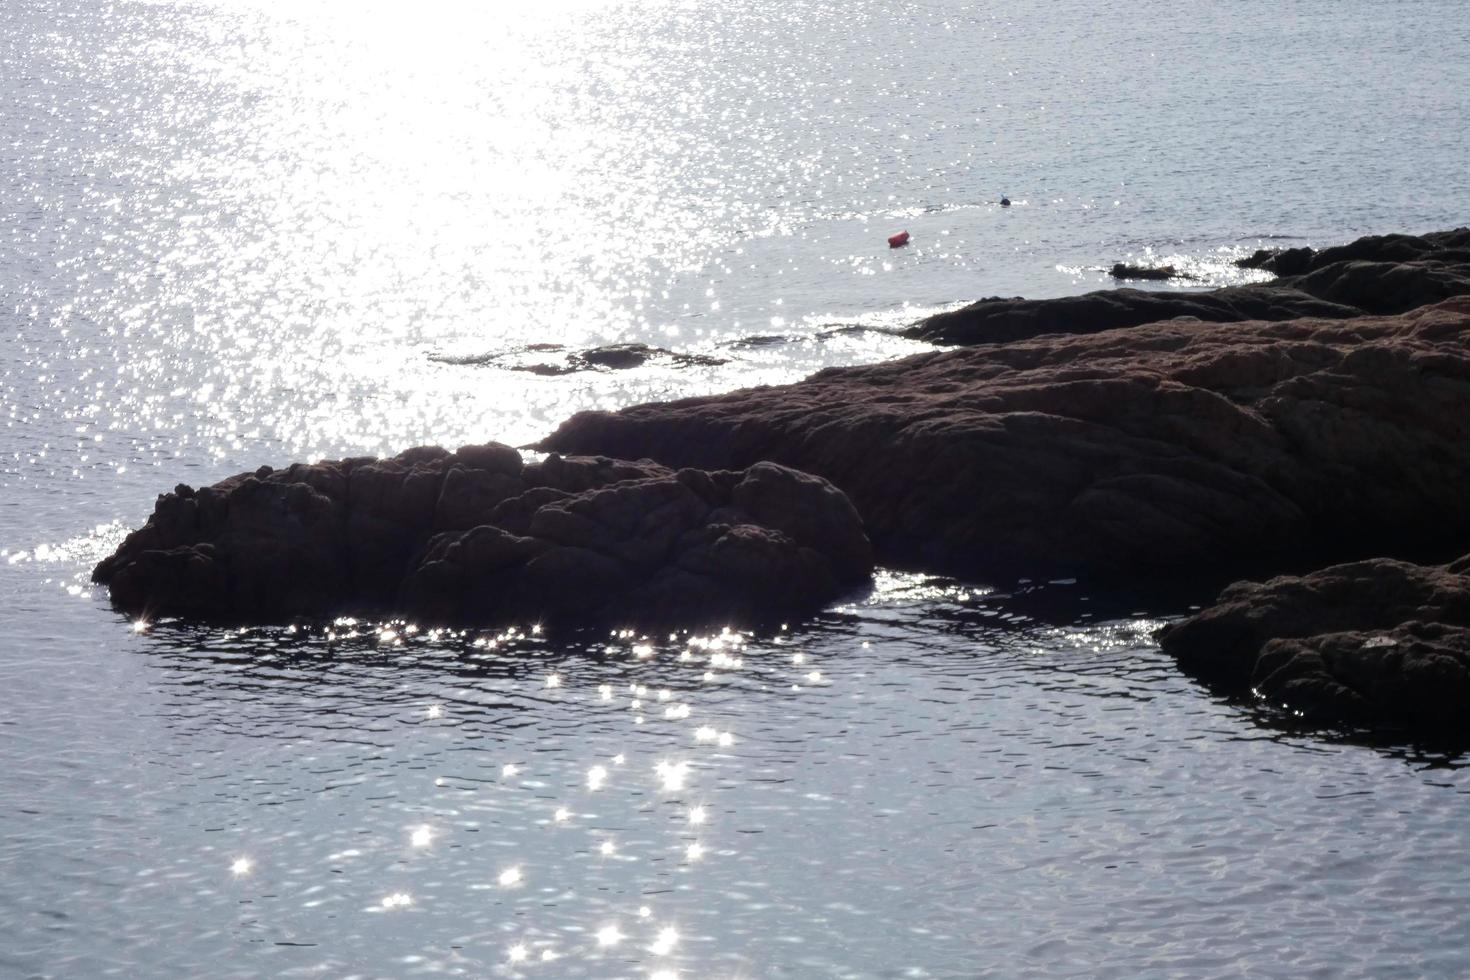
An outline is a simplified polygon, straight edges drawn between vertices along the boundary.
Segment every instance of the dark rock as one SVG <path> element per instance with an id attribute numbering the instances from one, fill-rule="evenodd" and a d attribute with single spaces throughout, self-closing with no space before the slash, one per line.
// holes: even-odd
<path id="1" fill-rule="evenodd" d="M 706 622 L 752 621 L 815 609 L 868 578 L 872 567 L 871 551 L 852 503 L 823 480 L 766 462 L 740 472 L 672 471 L 656 463 L 554 455 L 526 466 L 511 447 L 492 444 L 447 452 L 432 446 L 411 450 L 391 459 L 354 459 L 245 474 L 196 491 L 183 486 L 159 498 L 152 518 L 94 570 L 94 579 L 109 586 L 115 606 L 134 615 L 176 615 L 216 621 L 275 621 L 356 613 L 407 615 L 422 623 L 483 624 L 547 617 L 557 621 L 616 620 Z"/>
<path id="2" fill-rule="evenodd" d="M 445 472 L 434 512 L 432 527 L 436 530 L 465 530 L 489 522 L 492 515 L 501 504 L 522 494 L 527 489 L 519 474 L 513 475 L 472 466 L 454 465 Z"/>
<path id="3" fill-rule="evenodd" d="M 544 441 L 542 449 L 650 458 L 671 466 L 735 470 L 766 459 L 822 476 L 846 493 L 860 513 L 885 560 L 967 573 L 1188 572 L 1231 565 L 1258 568 L 1328 556 L 1372 554 L 1428 541 L 1470 537 L 1470 300 L 1461 299 L 1400 316 L 1209 324 L 1173 321 L 1090 335 L 1063 335 L 921 355 L 876 366 L 828 369 L 798 384 L 575 416 Z"/>
<path id="4" fill-rule="evenodd" d="M 1236 261 L 1237 267 L 1262 269 L 1286 277 L 1304 274 L 1338 262 L 1359 261 L 1402 263 L 1427 260 L 1464 263 L 1466 257 L 1459 252 L 1470 248 L 1470 227 L 1415 236 L 1398 234 L 1366 236 L 1347 244 L 1318 251 L 1308 247 L 1257 250 L 1252 256 Z"/>
<path id="5" fill-rule="evenodd" d="M 1395 235 L 1369 236 L 1343 246 L 1318 251 L 1308 248 L 1261 250 L 1235 264 L 1274 272 L 1279 278 L 1269 283 L 1194 292 L 1144 292 L 1128 289 L 1098 291 L 1081 296 L 1039 300 L 988 298 L 963 308 L 927 318 L 904 331 L 904 335 L 933 343 L 967 345 L 1005 342 L 1052 333 L 1091 333 L 1188 316 L 1207 322 L 1292 319 L 1309 316 L 1332 317 L 1400 313 L 1456 296 L 1470 295 L 1470 228 L 1417 236 Z M 1118 278 L 1167 278 L 1172 268 L 1153 270 L 1120 264 L 1112 272 Z"/>
<path id="6" fill-rule="evenodd" d="M 1203 322 L 1233 322 L 1245 320 L 1284 320 L 1310 316 L 1342 318 L 1360 315 L 1362 310 L 1318 299 L 1299 290 L 1270 286 L 1236 286 L 1201 293 L 1153 292 L 1130 289 L 1103 290 L 1072 297 L 1039 300 L 987 298 L 960 309 L 932 316 L 905 331 L 906 336 L 939 344 L 964 345 L 1003 343 L 1056 333 L 1087 334 L 1190 316 Z"/>
<path id="7" fill-rule="evenodd" d="M 1186 278 L 1172 266 L 1150 267 L 1133 265 L 1119 262 L 1110 269 L 1110 274 L 1113 278 L 1123 280 L 1152 280 L 1159 281 L 1177 278 Z"/>
<path id="8" fill-rule="evenodd" d="M 1315 253 L 1313 249 L 1305 247 L 1299 247 L 1284 250 L 1279 253 L 1267 264 L 1261 267 L 1281 277 L 1288 277 L 1308 271 L 1310 264 Z"/>
<path id="9" fill-rule="evenodd" d="M 651 360 L 667 360 L 677 367 L 718 366 L 729 362 L 725 359 L 708 355 L 674 351 L 636 343 L 630 344 L 610 345 L 591 349 L 572 356 L 572 362 L 578 369 L 601 368 L 624 370 L 641 366 Z"/>
<path id="10" fill-rule="evenodd" d="M 1234 264 L 1237 268 L 1250 269 L 1261 269 L 1266 268 L 1268 263 L 1272 263 L 1282 251 L 1281 249 L 1258 249 L 1252 255 L 1235 260 Z"/>
<path id="11" fill-rule="evenodd" d="M 1288 281 L 1291 287 L 1332 303 L 1356 307 L 1369 313 L 1380 314 L 1400 313 L 1453 297 L 1470 294 L 1470 264 L 1461 265 L 1419 261 L 1409 262 L 1385 262 L 1350 260 L 1324 264 L 1315 263 L 1311 271 Z"/>
<path id="12" fill-rule="evenodd" d="M 1389 559 L 1377 559 L 1330 567 L 1306 576 L 1279 577 L 1263 583 L 1244 582 L 1229 586 L 1211 608 L 1159 632 L 1160 643 L 1188 671 L 1237 694 L 1250 691 L 1314 721 L 1396 725 L 1418 730 L 1470 732 L 1470 575 L 1469 557 L 1447 566 L 1426 566 Z"/>
<path id="13" fill-rule="evenodd" d="M 1439 244 L 1423 237 L 1400 234 L 1363 236 L 1350 243 L 1321 250 L 1314 253 L 1306 271 L 1313 271 L 1332 264 L 1349 261 L 1362 261 L 1388 263 L 1406 263 L 1429 258 L 1441 248 Z"/>
<path id="14" fill-rule="evenodd" d="M 667 361 L 678 367 L 717 366 L 729 363 L 724 359 L 708 355 L 673 351 L 640 343 L 614 344 L 573 352 L 558 344 L 536 343 L 505 351 L 464 357 L 434 354 L 430 359 L 444 363 L 458 365 L 492 365 L 508 370 L 528 372 L 544 376 L 557 376 L 586 371 L 634 369 L 654 360 Z M 561 351 L 565 359 L 559 363 L 519 360 L 529 353 L 541 354 Z"/>
<path id="15" fill-rule="evenodd" d="M 529 364 L 519 364 L 506 366 L 508 370 L 524 372 L 547 377 L 561 376 L 574 373 L 584 369 L 571 363 L 556 364 L 544 363 L 533 363 Z"/>
<path id="16" fill-rule="evenodd" d="M 643 344 L 619 344 L 590 349 L 581 354 L 581 359 L 587 364 L 619 370 L 642 366 L 652 355 L 654 350 Z"/>
<path id="17" fill-rule="evenodd" d="M 1470 229 L 1464 228 L 1418 236 L 1394 234 L 1364 237 L 1348 244 L 1315 251 L 1309 248 L 1296 248 L 1272 254 L 1261 252 L 1236 264 L 1265 269 L 1279 275 L 1278 285 L 1298 290 L 1328 301 L 1354 307 L 1373 314 L 1400 313 L 1452 297 L 1470 294 Z"/>
<path id="18" fill-rule="evenodd" d="M 1250 256 L 1236 260 L 1234 264 L 1237 268 L 1256 269 L 1271 272 L 1279 276 L 1294 276 L 1308 271 L 1316 250 L 1308 247 L 1298 247 L 1286 249 L 1259 249 Z"/>
<path id="19" fill-rule="evenodd" d="M 767 463 L 756 463 L 746 470 L 744 478 L 730 488 L 730 507 L 751 516 L 756 524 L 784 533 L 803 547 L 832 554 L 841 567 L 860 567 L 870 559 L 871 549 L 859 516 L 848 498 L 824 479 Z M 682 470 L 681 474 L 700 471 Z"/>

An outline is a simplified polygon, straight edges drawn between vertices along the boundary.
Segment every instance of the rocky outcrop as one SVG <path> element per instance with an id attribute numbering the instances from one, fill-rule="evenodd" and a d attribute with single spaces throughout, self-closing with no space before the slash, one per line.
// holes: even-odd
<path id="1" fill-rule="evenodd" d="M 1395 316 L 1213 324 L 1173 321 L 1089 335 L 1061 335 L 926 354 L 875 366 L 829 369 L 795 385 L 576 415 L 543 442 L 542 449 L 658 460 L 667 465 L 734 469 L 768 459 L 823 476 L 847 493 L 862 515 L 875 545 L 888 561 L 967 573 L 1192 572 L 1230 565 L 1275 568 L 1311 557 L 1389 553 L 1423 541 L 1470 540 L 1470 298 Z"/>
<path id="2" fill-rule="evenodd" d="M 1351 243 L 1318 251 L 1306 247 L 1275 251 L 1259 251 L 1236 265 L 1274 272 L 1280 277 L 1268 286 L 1298 291 L 1338 305 L 1356 308 L 1366 314 L 1396 314 L 1454 297 L 1470 294 L 1470 227 L 1418 236 L 1396 234 L 1364 237 Z"/>
<path id="3" fill-rule="evenodd" d="M 1446 566 L 1424 566 L 1385 558 L 1335 566 L 1301 577 L 1279 577 L 1263 583 L 1245 582 L 1230 586 L 1211 607 L 1160 632 L 1160 643 L 1189 672 L 1237 693 L 1251 692 L 1313 721 L 1395 725 L 1428 732 L 1447 731 L 1470 734 L 1470 556 Z"/>
<path id="4" fill-rule="evenodd" d="M 130 614 L 254 622 L 326 617 L 348 613 L 401 614 L 423 624 L 490 624 L 518 620 L 718 623 L 761 620 L 788 612 L 812 610 L 868 579 L 872 554 L 855 510 L 845 496 L 825 481 L 769 462 L 731 471 L 672 470 L 654 463 L 555 455 L 524 466 L 517 450 L 491 443 L 450 452 L 429 446 L 388 459 L 363 458 L 258 470 L 197 490 L 182 485 L 158 499 L 152 518 L 94 570 L 94 580 L 109 585 L 114 605 Z"/>
<path id="5" fill-rule="evenodd" d="M 673 351 L 638 343 L 615 344 L 581 350 L 570 350 L 561 344 L 538 343 L 484 355 L 461 356 L 435 355 L 430 358 L 441 363 L 459 365 L 487 365 L 546 376 L 554 376 L 589 371 L 620 371 L 641 367 L 650 362 L 666 362 L 676 367 L 704 367 L 724 365 L 727 360 L 709 355 Z M 559 360 L 544 360 L 547 354 L 561 355 Z"/>
<path id="6" fill-rule="evenodd" d="M 1311 259 L 1315 254 L 1315 250 L 1309 247 L 1294 247 L 1285 249 L 1258 249 L 1252 255 L 1238 259 L 1233 263 L 1236 267 L 1244 269 L 1258 269 L 1282 276 L 1296 275 L 1306 271 Z"/>
<path id="7" fill-rule="evenodd" d="M 1350 243 L 1321 250 L 1304 247 L 1259 250 L 1235 263 L 1240 268 L 1262 269 L 1283 277 L 1302 275 L 1336 263 L 1354 261 L 1393 263 L 1424 261 L 1439 261 L 1451 264 L 1463 264 L 1470 260 L 1470 227 L 1418 235 L 1398 234 L 1364 236 Z"/>
<path id="8" fill-rule="evenodd" d="M 990 297 L 956 310 L 934 315 L 904 331 L 905 336 L 938 344 L 968 346 L 1011 342 L 1051 334 L 1089 334 L 1185 317 L 1209 323 L 1254 320 L 1278 321 L 1308 317 L 1348 318 L 1361 315 L 1360 309 L 1323 300 L 1300 291 L 1271 285 L 1228 287 L 1207 292 L 1152 292 L 1134 289 L 1099 290 L 1079 296 L 1037 300 Z"/>
<path id="9" fill-rule="evenodd" d="M 1402 263 L 1363 261 L 1345 261 L 1324 265 L 1305 274 L 1282 281 L 1291 287 L 1329 302 L 1354 307 L 1370 314 L 1390 314 L 1402 312 L 1454 297 L 1470 294 L 1470 263 L 1456 264 L 1423 261 Z"/>
<path id="10" fill-rule="evenodd" d="M 1162 281 L 1178 278 L 1191 278 L 1179 272 L 1171 265 L 1157 267 L 1141 266 L 1120 262 L 1113 265 L 1109 273 L 1113 278 L 1123 280 L 1145 280 Z"/>
<path id="11" fill-rule="evenodd" d="M 1097 291 L 1081 296 L 1039 300 L 993 297 L 921 321 L 903 333 L 912 338 L 950 346 L 1001 343 L 1053 333 L 1090 333 L 1185 317 L 1207 322 L 1292 319 L 1310 316 L 1345 318 L 1373 314 L 1395 314 L 1470 293 L 1470 228 L 1418 236 L 1393 235 L 1365 237 L 1346 245 L 1318 251 L 1308 248 L 1261 250 L 1236 264 L 1278 274 L 1273 282 L 1196 292 L 1151 292 L 1127 289 Z M 1114 278 L 1171 278 L 1173 268 L 1152 269 L 1118 264 L 1112 271 Z"/>

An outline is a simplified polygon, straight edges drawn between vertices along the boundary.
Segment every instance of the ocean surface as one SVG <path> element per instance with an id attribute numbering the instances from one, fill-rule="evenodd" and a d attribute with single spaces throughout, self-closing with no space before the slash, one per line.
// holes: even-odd
<path id="1" fill-rule="evenodd" d="M 536 978 L 1447 977 L 1470 975 L 1470 773 L 1458 751 L 1298 729 L 1262 707 L 1225 702 L 1177 672 L 1149 636 L 1188 605 L 1103 604 L 1072 582 L 957 582 L 885 570 L 873 590 L 780 632 L 642 635 L 637 608 L 614 634 L 431 633 L 401 622 L 236 631 L 124 620 L 86 576 L 164 490 L 293 460 L 540 436 L 574 411 L 795 379 L 820 368 L 925 350 L 890 329 L 985 295 L 1055 296 L 1102 287 L 1115 260 L 1171 261 L 1208 285 L 1245 280 L 1229 261 L 1248 250 L 1470 224 L 1470 23 L 1462 0 L 1165 3 L 1158 0 L 742 0 L 545 0 L 531 5 L 431 0 L 4 0 L 0 29 L 0 977 L 532 977 Z M 633 341 L 672 351 L 635 370 L 536 374 L 589 346 Z"/>

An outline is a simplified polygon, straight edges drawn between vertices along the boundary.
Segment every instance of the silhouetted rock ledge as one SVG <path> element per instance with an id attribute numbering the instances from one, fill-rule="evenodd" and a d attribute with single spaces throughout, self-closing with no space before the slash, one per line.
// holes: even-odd
<path id="1" fill-rule="evenodd" d="M 828 369 L 795 384 L 575 416 L 541 443 L 543 450 L 654 459 L 670 466 L 737 469 L 766 459 L 825 477 L 852 498 L 882 559 L 898 564 L 964 573 L 1197 573 L 1227 566 L 1275 571 L 1350 556 L 1398 553 L 1416 543 L 1470 538 L 1470 297 L 1395 316 L 1212 324 L 1172 321 L 1088 335 L 1064 335 L 929 353 L 879 365 Z"/>
<path id="2" fill-rule="evenodd" d="M 1386 263 L 1435 262 L 1452 265 L 1470 264 L 1470 228 L 1463 228 L 1417 235 L 1393 234 L 1365 236 L 1347 244 L 1318 250 L 1307 247 L 1257 250 L 1252 256 L 1235 261 L 1238 267 L 1266 270 L 1282 277 L 1298 276 L 1342 262 L 1363 261 Z"/>
<path id="3" fill-rule="evenodd" d="M 1389 559 L 1376 559 L 1330 567 L 1302 577 L 1279 577 L 1263 583 L 1241 582 L 1227 588 L 1214 606 L 1160 632 L 1160 644 L 1189 672 L 1237 693 L 1252 691 L 1313 721 L 1397 726 L 1423 732 L 1470 734 L 1470 560 L 1469 556 L 1445 566 L 1427 566 Z"/>
<path id="4" fill-rule="evenodd" d="M 196 491 L 184 485 L 158 498 L 152 517 L 94 570 L 94 580 L 109 585 L 114 606 L 136 616 L 170 615 L 214 621 L 275 622 L 358 613 L 403 615 L 425 625 L 488 624 L 543 619 L 554 622 L 729 623 L 762 621 L 785 613 L 812 611 L 869 579 L 873 558 L 858 515 L 845 496 L 825 481 L 769 462 L 731 471 L 671 470 L 653 462 L 553 456 L 525 466 L 517 450 L 494 443 L 451 451 L 425 446 L 389 459 L 362 458 L 257 470 Z"/>
<path id="5" fill-rule="evenodd" d="M 1267 283 L 1194 292 L 1152 292 L 1133 289 L 1101 290 L 1078 296 L 1039 300 L 993 297 L 925 319 L 904 331 L 911 338 L 949 345 L 1002 343 L 1054 333 L 1092 333 L 1186 316 L 1208 323 L 1253 320 L 1279 321 L 1311 316 L 1340 318 L 1401 313 L 1450 298 L 1470 294 L 1470 227 L 1418 236 L 1401 235 L 1367 236 L 1349 244 L 1319 251 L 1308 248 L 1259 251 L 1236 265 L 1274 272 L 1279 278 Z M 1117 278 L 1169 278 L 1175 271 L 1170 267 L 1155 270 L 1118 264 L 1111 273 Z"/>
<path id="6" fill-rule="evenodd" d="M 905 336 L 938 344 L 966 346 L 1012 342 L 1050 334 L 1087 334 L 1186 317 L 1208 323 L 1266 320 L 1279 321 L 1311 316 L 1349 319 L 1363 314 L 1358 308 L 1320 299 L 1300 291 L 1271 284 L 1227 287 L 1206 292 L 1154 292 L 1128 288 L 1095 291 L 1078 296 L 1036 300 L 994 297 L 983 299 L 960 309 L 934 315 L 903 332 Z"/>

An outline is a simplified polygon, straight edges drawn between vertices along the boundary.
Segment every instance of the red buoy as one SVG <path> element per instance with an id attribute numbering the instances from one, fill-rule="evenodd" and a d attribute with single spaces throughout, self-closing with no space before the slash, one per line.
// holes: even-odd
<path id="1" fill-rule="evenodd" d="M 909 232 L 905 230 L 891 236 L 887 240 L 890 248 L 897 248 L 905 245 L 909 242 L 910 236 Z"/>

